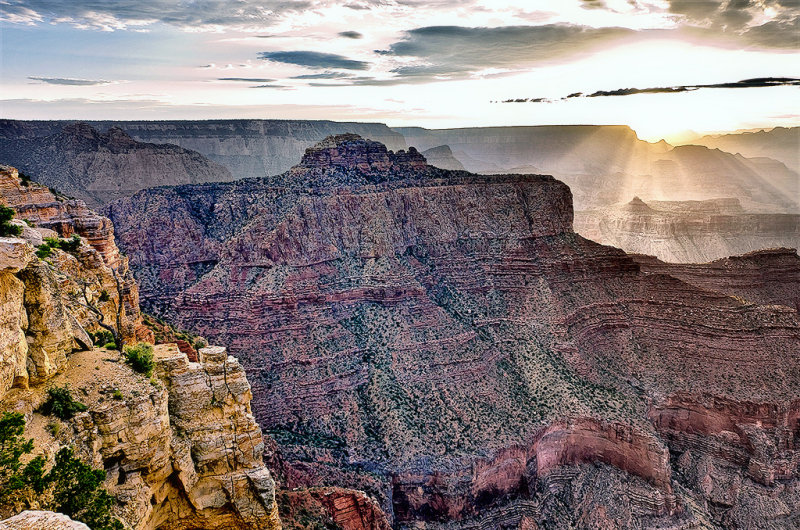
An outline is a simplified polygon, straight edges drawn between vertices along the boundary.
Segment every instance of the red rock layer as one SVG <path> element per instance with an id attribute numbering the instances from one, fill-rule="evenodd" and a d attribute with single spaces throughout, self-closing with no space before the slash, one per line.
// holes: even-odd
<path id="1" fill-rule="evenodd" d="M 293 481 L 303 485 L 370 486 L 370 493 L 399 525 L 436 524 L 454 520 L 496 521 L 586 521 L 582 510 L 596 510 L 604 526 L 623 528 L 642 524 L 643 518 L 674 524 L 697 517 L 740 517 L 682 509 L 687 499 L 672 478 L 676 465 L 658 440 L 659 424 L 649 412 L 677 394 L 765 404 L 790 402 L 800 384 L 800 323 L 796 309 L 748 304 L 727 295 L 702 289 L 667 274 L 647 274 L 625 252 L 588 241 L 573 233 L 570 189 L 550 177 L 514 175 L 487 177 L 394 163 L 383 173 L 384 156 L 378 147 L 348 137 L 319 147 L 311 165 L 272 179 L 213 186 L 150 190 L 110 208 L 123 246 L 139 273 L 146 302 L 176 323 L 226 345 L 242 360 L 253 386 L 255 415 L 277 441 Z M 611 481 L 594 472 L 595 466 L 615 470 Z M 355 167 L 324 162 L 338 160 L 343 151 Z M 730 509 L 744 514 L 746 501 L 738 497 Z M 566 488 L 567 505 L 551 500 Z M 771 514 L 767 501 L 752 513 Z M 141 234 L 149 234 L 158 244 L 142 243 Z M 635 498 L 623 506 L 615 494 Z M 761 500 L 776 492 L 772 490 L 755 494 Z"/>

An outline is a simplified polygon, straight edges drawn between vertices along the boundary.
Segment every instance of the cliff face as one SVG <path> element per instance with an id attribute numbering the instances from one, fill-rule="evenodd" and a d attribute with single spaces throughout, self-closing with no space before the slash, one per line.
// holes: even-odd
<path id="1" fill-rule="evenodd" d="M 87 122 L 93 127 L 104 130 L 116 126 L 138 141 L 159 144 L 172 144 L 200 153 L 211 160 L 225 166 L 235 178 L 261 177 L 285 172 L 299 159 L 305 149 L 330 135 L 348 133 L 354 133 L 382 143 L 395 150 L 404 149 L 406 145 L 402 136 L 380 123 L 355 123 L 301 120 L 210 120 L 206 121 L 161 121 Z M 20 138 L 53 135 L 69 122 L 30 122 L 10 120 L 0 120 L 0 138 Z M 230 180 L 219 174 L 215 178 L 178 181 L 165 173 L 160 181 L 136 189 L 157 185 Z"/>
<path id="2" fill-rule="evenodd" d="M 529 175 L 481 176 L 430 168 L 414 153 L 390 154 L 373 143 L 350 137 L 332 138 L 309 151 L 297 167 L 276 178 L 145 191 L 110 206 L 120 241 L 140 279 L 144 302 L 156 311 L 230 348 L 241 359 L 253 385 L 255 415 L 278 443 L 281 472 L 288 487 L 344 486 L 368 492 L 397 527 L 449 528 L 562 526 L 628 528 L 654 524 L 695 526 L 768 521 L 755 527 L 797 520 L 797 387 L 800 382 L 800 322 L 795 308 L 747 303 L 723 293 L 699 288 L 666 273 L 648 274 L 625 252 L 589 241 L 573 233 L 570 189 L 551 177 Z M 729 493 L 726 504 L 718 504 L 717 482 Z"/>
<path id="3" fill-rule="evenodd" d="M 70 253 L 54 250 L 49 258 L 50 268 L 37 261 L 23 274 L 51 279 L 39 281 L 35 285 L 53 285 L 47 296 L 60 300 L 88 331 L 98 331 L 97 317 L 85 307 L 84 291 L 95 300 L 105 291 L 108 300 L 97 300 L 95 305 L 102 312 L 105 323 L 117 323 L 117 306 L 122 306 L 120 314 L 120 333 L 129 342 L 139 339 L 147 340 L 151 333 L 142 325 L 138 287 L 128 267 L 128 259 L 121 255 L 114 239 L 114 228 L 110 220 L 88 209 L 83 201 L 67 199 L 53 194 L 51 190 L 36 183 L 25 183 L 20 179 L 16 168 L 0 166 L 0 203 L 13 208 L 17 218 L 33 225 L 33 230 L 26 227 L 22 235 L 33 237 L 36 244 L 42 244 L 42 236 L 68 238 L 78 234 L 83 241 L 76 251 Z M 30 299 L 40 296 L 36 291 L 27 293 Z M 49 306 L 51 301 L 45 300 L 42 305 Z"/>
<path id="4" fill-rule="evenodd" d="M 72 445 L 83 460 L 107 471 L 106 488 L 118 501 L 113 510 L 133 529 L 234 528 L 280 528 L 272 478 L 263 462 L 264 440 L 250 410 L 251 390 L 241 365 L 222 348 L 206 348 L 199 351 L 199 362 L 192 362 L 174 345 L 156 346 L 156 377 L 149 379 L 131 370 L 119 353 L 94 348 L 86 330 L 98 330 L 96 313 L 88 309 L 87 297 L 110 319 L 116 316 L 116 305 L 121 303 L 122 334 L 130 341 L 146 338 L 139 311 L 137 286 L 127 268 L 127 259 L 117 250 L 110 221 L 88 210 L 82 202 L 61 200 L 37 184 L 22 185 L 15 170 L 6 167 L 0 175 L 0 198 L 32 222 L 21 235 L 29 239 L 0 238 L 0 410 L 22 412 L 26 417 L 26 435 L 35 439 L 36 451 L 51 459 L 60 446 Z M 67 422 L 40 415 L 40 409 L 52 385 L 71 387 L 74 397 L 89 407 Z M 31 240 L 41 245 L 42 237 L 74 234 L 82 235 L 81 243 L 69 251 L 53 250 L 48 257 L 36 258 Z M 0 526 L 16 528 L 39 528 L 56 515 L 28 513 Z M 97 297 L 107 287 L 106 300 Z"/>
<path id="5" fill-rule="evenodd" d="M 584 236 L 600 243 L 613 245 L 632 253 L 652 254 L 667 262 L 702 263 L 725 257 L 769 248 L 784 247 L 800 248 L 800 214 L 778 213 L 749 213 L 742 208 L 738 199 L 717 199 L 701 201 L 643 201 L 637 197 L 628 203 L 596 210 L 576 212 L 575 230 Z"/>
<path id="6" fill-rule="evenodd" d="M 51 130 L 26 132 L 25 128 L 7 128 L 0 132 L 0 163 L 11 164 L 40 182 L 83 200 L 95 208 L 123 196 L 128 196 L 141 189 L 160 185 L 233 180 L 227 169 L 205 158 L 201 154 L 172 145 L 160 145 L 137 142 L 119 127 L 112 127 L 104 134 L 85 123 L 75 123 Z"/>
<path id="7" fill-rule="evenodd" d="M 712 148 L 717 148 L 732 153 L 739 153 L 748 158 L 761 157 L 767 157 L 782 162 L 796 173 L 800 171 L 800 155 L 798 149 L 800 145 L 800 127 L 777 127 L 769 130 L 720 135 L 708 135 L 693 141 L 694 143 Z"/>
<path id="8" fill-rule="evenodd" d="M 470 171 L 489 174 L 500 173 L 545 173 L 554 175 L 569 185 L 574 195 L 576 210 L 585 210 L 625 202 L 636 196 L 649 200 L 665 200 L 680 201 L 732 197 L 739 198 L 748 210 L 798 213 L 799 179 L 795 166 L 766 158 L 769 154 L 758 152 L 759 159 L 752 160 L 733 154 L 741 151 L 725 152 L 691 144 L 674 148 L 664 142 L 653 144 L 640 140 L 634 131 L 625 126 L 540 126 L 536 127 L 497 127 L 431 130 L 419 128 L 397 128 L 405 137 L 408 145 L 424 150 L 447 144 L 457 159 Z M 793 147 L 795 153 L 799 144 L 794 140 Z"/>

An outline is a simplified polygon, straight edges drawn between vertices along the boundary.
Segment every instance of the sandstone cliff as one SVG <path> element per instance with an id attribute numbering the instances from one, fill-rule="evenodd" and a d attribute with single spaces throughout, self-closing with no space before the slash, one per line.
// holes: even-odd
<path id="1" fill-rule="evenodd" d="M 255 415 L 279 445 L 276 465 L 289 488 L 348 487 L 366 492 L 399 528 L 673 527 L 777 528 L 800 521 L 798 462 L 800 322 L 796 308 L 754 303 L 687 283 L 667 273 L 648 273 L 625 252 L 588 241 L 572 232 L 572 199 L 569 188 L 551 177 L 531 175 L 482 176 L 431 168 L 417 152 L 391 154 L 382 146 L 350 136 L 331 138 L 308 151 L 299 165 L 281 176 L 233 183 L 146 190 L 109 207 L 120 241 L 141 281 L 144 303 L 158 313 L 227 347 L 241 359 L 253 385 Z"/>
<path id="2" fill-rule="evenodd" d="M 158 185 L 233 180 L 227 169 L 205 158 L 199 153 L 171 145 L 137 142 L 119 127 L 110 127 L 104 134 L 85 123 L 74 123 L 55 130 L 42 131 L 41 136 L 12 136 L 8 128 L 0 132 L 0 163 L 10 164 L 44 184 L 85 201 L 93 207 L 98 207 L 120 197 L 128 196 L 141 189 Z M 27 133 L 12 129 L 22 135 Z"/>
<path id="3" fill-rule="evenodd" d="M 22 183 L 13 167 L 0 171 L 0 198 L 30 222 L 19 238 L 0 238 L 0 410 L 25 413 L 27 426 L 26 435 L 35 439 L 36 451 L 51 459 L 60 446 L 72 445 L 83 460 L 107 471 L 106 488 L 117 500 L 114 510 L 130 529 L 232 528 L 280 528 L 273 478 L 263 462 L 264 438 L 250 411 L 251 389 L 240 364 L 221 347 L 200 349 L 198 362 L 192 362 L 174 345 L 156 346 L 156 376 L 150 379 L 134 372 L 119 353 L 93 347 L 86 330 L 97 330 L 98 311 L 114 318 L 120 305 L 122 334 L 130 341 L 148 337 L 138 307 L 138 288 L 116 246 L 110 221 L 88 210 L 82 202 L 62 199 L 36 183 Z M 66 422 L 41 415 L 40 409 L 51 386 L 68 386 L 89 409 Z M 57 515 L 29 513 L 0 524 L 3 528 L 38 528 L 59 523 Z M 54 249 L 47 256 L 41 254 L 43 236 L 79 234 L 81 240 L 68 250 Z M 39 258 L 34 253 L 34 244 L 39 244 Z"/>
<path id="4" fill-rule="evenodd" d="M 636 197 L 627 203 L 596 210 L 576 212 L 574 229 L 582 235 L 600 243 L 616 246 L 628 252 L 654 255 L 667 262 L 702 263 L 725 257 L 764 249 L 780 247 L 800 248 L 800 213 L 752 213 L 744 210 L 738 199 L 714 199 L 702 201 L 643 201 Z"/>

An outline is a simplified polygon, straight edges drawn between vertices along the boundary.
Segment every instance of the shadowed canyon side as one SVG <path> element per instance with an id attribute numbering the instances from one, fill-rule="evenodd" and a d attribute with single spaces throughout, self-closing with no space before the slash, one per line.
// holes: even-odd
<path id="1" fill-rule="evenodd" d="M 263 461 L 265 440 L 250 410 L 251 388 L 240 363 L 220 347 L 203 347 L 193 362 L 174 344 L 157 345 L 150 373 L 137 373 L 111 344 L 94 348 L 91 333 L 102 332 L 102 323 L 111 324 L 126 343 L 142 340 L 153 342 L 153 331 L 144 325 L 138 302 L 138 287 L 114 241 L 114 229 L 109 219 L 89 210 L 83 202 L 54 195 L 48 188 L 21 178 L 17 170 L 3 165 L 0 169 L 0 203 L 13 208 L 21 237 L 0 237 L 0 411 L 22 414 L 25 425 L 24 438 L 34 440 L 33 454 L 42 455 L 48 469 L 61 447 L 71 447 L 82 462 L 105 472 L 102 486 L 109 492 L 112 514 L 124 521 L 125 528 L 178 530 L 188 528 L 229 529 L 280 529 L 274 482 Z M 88 528 L 61 515 L 46 512 L 26 511 L 0 523 L 1 528 Z M 44 411 L 56 388 L 82 403 L 68 416 Z M 70 474 L 69 504 L 78 506 L 86 484 L 74 484 L 79 479 Z M 30 492 L 27 507 L 37 508 L 43 500 Z M 4 517 L 14 503 L 4 496 L 1 509 Z M 3 432 L 4 445 L 10 433 Z"/>
<path id="2" fill-rule="evenodd" d="M 385 144 L 394 149 L 403 149 L 407 146 L 402 135 L 379 123 L 354 123 L 319 120 L 242 120 L 155 121 L 87 121 L 89 125 L 100 130 L 119 128 L 137 141 L 158 144 L 173 144 L 199 153 L 228 169 L 234 178 L 260 177 L 277 174 L 287 170 L 298 160 L 306 148 L 330 135 L 352 132 Z M 58 134 L 70 121 L 32 121 L 0 120 L 0 138 L 29 140 Z M 199 179 L 190 182 L 222 181 L 231 179 L 221 175 L 211 179 Z M 189 181 L 166 180 L 152 185 L 189 183 Z"/>
<path id="3" fill-rule="evenodd" d="M 574 234 L 571 190 L 553 177 L 533 175 L 483 176 L 431 167 L 415 149 L 393 153 L 378 143 L 343 134 L 309 148 L 298 166 L 277 177 L 146 190 L 108 206 L 121 247 L 131 259 L 146 308 L 228 347 L 241 361 L 253 386 L 253 413 L 279 445 L 273 464 L 295 500 L 318 486 L 345 486 L 371 495 L 396 528 L 670 527 L 675 528 L 777 528 L 800 524 L 800 423 L 800 323 L 795 307 L 773 304 L 772 282 L 764 282 L 765 298 L 734 296 L 713 273 L 701 287 L 657 261 L 647 270 L 642 260 Z M 788 250 L 784 274 L 797 274 Z M 758 261 L 740 275 L 762 274 Z"/>
<path id="4" fill-rule="evenodd" d="M 141 189 L 161 185 L 233 180 L 227 168 L 206 159 L 199 153 L 171 145 L 160 145 L 137 142 L 119 127 L 110 127 L 104 134 L 85 123 L 35 122 L 31 124 L 0 119 L 0 162 L 11 165 L 42 183 L 85 201 L 92 206 L 101 206 L 117 198 L 128 196 Z M 43 131 L 36 130 L 44 123 L 53 123 L 52 127 Z"/>

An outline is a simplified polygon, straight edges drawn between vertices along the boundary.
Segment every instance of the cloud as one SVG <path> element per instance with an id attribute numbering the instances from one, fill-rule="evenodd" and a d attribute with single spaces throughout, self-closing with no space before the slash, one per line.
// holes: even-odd
<path id="1" fill-rule="evenodd" d="M 222 78 L 218 78 L 219 81 L 234 81 L 239 82 L 260 83 L 271 83 L 276 81 L 275 79 L 259 78 L 253 78 L 231 77 L 226 77 Z"/>
<path id="2" fill-rule="evenodd" d="M 392 72 L 403 78 L 425 77 L 432 80 L 437 79 L 463 77 L 487 68 L 501 68 L 522 69 L 557 58 L 583 53 L 593 48 L 599 48 L 609 41 L 633 35 L 635 31 L 619 27 L 596 28 L 567 24 L 551 24 L 536 26 L 513 26 L 493 27 L 433 26 L 417 28 L 406 32 L 403 39 L 390 45 L 388 49 L 376 51 L 382 55 L 407 59 L 416 57 L 417 63 L 396 67 Z"/>
<path id="3" fill-rule="evenodd" d="M 342 31 L 344 32 L 339 32 L 338 35 L 345 38 L 354 39 L 359 39 L 363 38 L 363 34 L 360 33 L 356 31 Z"/>
<path id="4" fill-rule="evenodd" d="M 341 72 L 326 71 L 321 73 L 309 74 L 305 74 L 291 77 L 291 79 L 307 80 L 312 79 L 341 79 L 354 78 L 353 74 Z"/>
<path id="5" fill-rule="evenodd" d="M 87 0 L 4 0 L 0 20 L 31 24 L 40 22 L 65 23 L 84 29 L 98 29 L 108 31 L 120 30 L 144 26 L 158 22 L 189 29 L 198 29 L 220 27 L 264 27 L 272 25 L 284 16 L 301 13 L 305 11 L 331 2 L 320 0 L 251 0 L 247 1 L 213 0 L 194 0 L 190 2 L 177 2 L 173 0 L 119 0 L 109 1 Z"/>
<path id="6" fill-rule="evenodd" d="M 34 81 L 37 81 L 49 84 L 59 85 L 80 86 L 89 86 L 106 85 L 111 84 L 111 81 L 101 80 L 94 80 L 71 78 L 44 77 L 34 76 L 28 76 L 27 78 Z"/>
<path id="7" fill-rule="evenodd" d="M 579 92 L 568 95 L 559 99 L 562 100 L 584 97 L 596 97 L 625 96 L 639 94 L 664 93 L 677 93 L 712 88 L 721 89 L 744 88 L 759 88 L 781 86 L 800 86 L 800 78 L 775 77 L 747 79 L 735 82 L 691 85 L 681 85 L 669 87 L 629 88 L 624 88 L 606 91 L 602 90 L 587 94 Z M 518 98 L 501 101 L 505 103 L 540 102 L 551 102 L 556 101 L 543 98 Z"/>
<path id="8" fill-rule="evenodd" d="M 259 58 L 276 62 L 301 66 L 311 68 L 335 68 L 349 70 L 365 70 L 369 68 L 369 63 L 362 61 L 349 59 L 341 55 L 336 54 L 311 51 L 278 51 L 276 52 L 262 52 L 258 54 Z"/>

